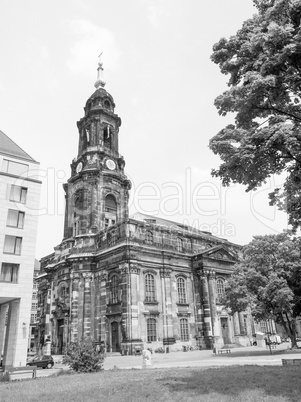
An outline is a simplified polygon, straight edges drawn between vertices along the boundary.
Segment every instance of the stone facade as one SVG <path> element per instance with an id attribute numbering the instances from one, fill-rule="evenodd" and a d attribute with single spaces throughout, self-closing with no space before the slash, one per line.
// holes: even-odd
<path id="1" fill-rule="evenodd" d="M 236 342 L 250 345 L 253 330 L 250 312 L 231 317 L 219 302 L 223 289 L 224 281 L 231 272 L 239 254 L 240 247 L 216 236 L 175 222 L 139 213 L 129 217 L 128 202 L 131 184 L 124 172 L 125 162 L 118 149 L 118 138 L 121 121 L 114 111 L 115 105 L 112 97 L 101 83 L 86 103 L 84 117 L 77 123 L 79 134 L 78 156 L 71 162 L 71 177 L 65 185 L 66 203 L 64 237 L 61 243 L 54 248 L 54 252 L 41 260 L 42 273 L 39 278 L 39 341 L 42 348 L 50 339 L 53 353 L 61 353 L 68 342 L 90 337 L 105 347 L 108 352 L 134 353 L 137 348 L 150 348 L 167 347 L 171 350 L 182 350 L 183 346 L 210 348 Z"/>

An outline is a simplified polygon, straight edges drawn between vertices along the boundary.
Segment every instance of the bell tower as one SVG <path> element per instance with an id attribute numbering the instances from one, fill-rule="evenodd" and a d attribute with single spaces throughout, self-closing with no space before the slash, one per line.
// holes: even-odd
<path id="1" fill-rule="evenodd" d="M 124 172 L 125 161 L 119 153 L 118 144 L 119 129 L 121 125 L 121 119 L 115 112 L 115 105 L 113 97 L 106 91 L 103 76 L 103 65 L 100 54 L 99 58 L 95 86 L 96 90 L 88 99 L 84 108 L 84 115 L 77 123 L 79 136 L 78 145 L 78 154 L 71 164 L 71 176 L 64 186 L 66 201 L 64 235 L 65 239 L 81 235 L 99 232 L 128 218 L 128 200 L 131 184 Z"/>

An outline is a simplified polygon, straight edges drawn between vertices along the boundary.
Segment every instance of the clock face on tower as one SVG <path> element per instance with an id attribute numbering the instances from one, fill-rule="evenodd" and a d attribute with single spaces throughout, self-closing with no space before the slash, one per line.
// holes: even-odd
<path id="1" fill-rule="evenodd" d="M 108 169 L 113 170 L 115 170 L 116 166 L 116 163 L 111 159 L 107 159 L 106 161 L 106 165 Z"/>
<path id="2" fill-rule="evenodd" d="M 81 162 L 77 165 L 76 170 L 77 174 L 78 173 L 82 170 L 83 166 L 82 162 Z"/>

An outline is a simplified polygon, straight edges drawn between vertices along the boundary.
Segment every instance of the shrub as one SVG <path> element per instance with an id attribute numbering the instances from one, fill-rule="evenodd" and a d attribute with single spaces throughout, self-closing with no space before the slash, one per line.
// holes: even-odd
<path id="1" fill-rule="evenodd" d="M 93 372 L 97 372 L 103 370 L 104 355 L 97 348 L 94 343 L 89 337 L 85 339 L 77 342 L 73 342 L 69 344 L 65 350 L 65 354 L 63 357 L 63 363 L 68 364 L 73 371 L 83 373 Z"/>

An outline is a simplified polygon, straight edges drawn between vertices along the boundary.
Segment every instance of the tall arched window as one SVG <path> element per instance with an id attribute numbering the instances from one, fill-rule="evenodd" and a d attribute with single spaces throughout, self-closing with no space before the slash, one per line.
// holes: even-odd
<path id="1" fill-rule="evenodd" d="M 217 302 L 220 303 L 221 303 L 221 299 L 224 294 L 224 280 L 219 278 L 219 280 L 218 278 L 216 282 L 217 296 Z"/>
<path id="2" fill-rule="evenodd" d="M 156 319 L 154 318 L 148 318 L 147 321 L 147 342 L 157 341 L 156 326 Z"/>
<path id="3" fill-rule="evenodd" d="M 118 286 L 117 275 L 112 275 L 110 281 L 110 304 L 116 304 L 118 301 Z"/>
<path id="4" fill-rule="evenodd" d="M 177 238 L 177 251 L 180 252 L 184 252 L 184 246 L 183 239 L 179 238 Z"/>
<path id="5" fill-rule="evenodd" d="M 110 125 L 106 125 L 108 126 L 104 127 L 103 133 L 104 145 L 106 147 L 110 149 L 112 148 L 112 129 Z"/>
<path id="6" fill-rule="evenodd" d="M 180 333 L 181 341 L 189 341 L 189 336 L 188 323 L 188 319 L 186 318 L 181 318 L 180 321 Z"/>
<path id="7" fill-rule="evenodd" d="M 155 300 L 155 285 L 154 276 L 151 274 L 146 274 L 145 277 L 145 301 L 150 302 L 154 302 Z"/>
<path id="8" fill-rule="evenodd" d="M 152 244 L 153 242 L 153 233 L 151 231 L 147 231 L 145 234 L 145 240 L 147 244 Z"/>
<path id="9" fill-rule="evenodd" d="M 106 196 L 105 201 L 105 228 L 107 228 L 115 224 L 117 220 L 117 203 L 115 197 L 112 195 L 110 194 Z"/>
<path id="10" fill-rule="evenodd" d="M 178 302 L 183 304 L 187 303 L 186 292 L 186 282 L 184 278 L 183 277 L 179 277 L 177 280 L 177 284 L 178 298 Z"/>

